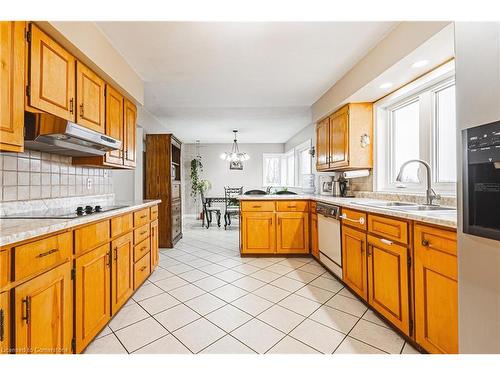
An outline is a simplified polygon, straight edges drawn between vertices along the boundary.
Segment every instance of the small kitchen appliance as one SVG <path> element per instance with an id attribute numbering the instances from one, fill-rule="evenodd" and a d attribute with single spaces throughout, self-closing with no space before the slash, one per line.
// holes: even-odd
<path id="1" fill-rule="evenodd" d="M 320 176 L 319 178 L 320 184 L 319 182 L 320 195 L 323 195 L 332 196 L 334 192 L 334 187 L 333 185 L 334 181 L 334 177 L 332 176 Z"/>

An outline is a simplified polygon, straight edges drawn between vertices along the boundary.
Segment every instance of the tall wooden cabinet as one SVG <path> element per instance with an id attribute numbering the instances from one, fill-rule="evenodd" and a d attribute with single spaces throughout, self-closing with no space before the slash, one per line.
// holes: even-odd
<path id="1" fill-rule="evenodd" d="M 181 143 L 171 134 L 146 134 L 145 171 L 145 190 L 144 195 L 145 199 L 161 199 L 158 211 L 158 226 L 159 248 L 171 248 L 182 236 L 181 187 L 180 183 Z"/>
<path id="2" fill-rule="evenodd" d="M 22 152 L 24 147 L 24 103 L 25 87 L 24 83 L 25 65 L 25 22 L 19 21 L 2 21 L 0 24 L 0 78 L 1 83 L 0 88 L 0 151 Z"/>
<path id="3" fill-rule="evenodd" d="M 316 152 L 317 156 L 316 169 L 319 171 L 328 171 L 372 168 L 373 164 L 372 155 L 372 144 L 373 122 L 372 103 L 350 103 L 341 108 L 328 117 L 323 119 L 316 124 Z"/>

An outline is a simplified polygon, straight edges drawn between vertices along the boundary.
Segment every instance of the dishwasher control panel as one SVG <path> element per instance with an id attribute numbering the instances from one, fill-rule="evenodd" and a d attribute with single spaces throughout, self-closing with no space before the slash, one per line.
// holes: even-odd
<path id="1" fill-rule="evenodd" d="M 316 212 L 325 216 L 330 217 L 336 218 L 338 219 L 340 215 L 340 207 L 332 204 L 317 203 L 317 207 Z"/>

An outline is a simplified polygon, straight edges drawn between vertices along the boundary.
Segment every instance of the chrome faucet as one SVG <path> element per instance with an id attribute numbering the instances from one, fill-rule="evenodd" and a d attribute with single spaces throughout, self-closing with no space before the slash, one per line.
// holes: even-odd
<path id="1" fill-rule="evenodd" d="M 441 196 L 435 193 L 431 186 L 432 178 L 431 168 L 429 164 L 423 160 L 417 159 L 413 159 L 407 161 L 401 165 L 399 172 L 396 178 L 396 181 L 401 182 L 402 180 L 402 174 L 405 167 L 409 164 L 415 162 L 420 163 L 424 165 L 426 169 L 427 182 L 426 199 L 426 205 L 434 205 L 433 201 L 441 199 Z"/>

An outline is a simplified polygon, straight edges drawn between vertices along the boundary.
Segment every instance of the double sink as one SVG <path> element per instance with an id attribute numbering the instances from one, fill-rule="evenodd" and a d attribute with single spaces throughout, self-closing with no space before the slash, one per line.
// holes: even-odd
<path id="1" fill-rule="evenodd" d="M 435 213 L 443 212 L 456 211 L 456 208 L 438 206 L 436 205 L 420 205 L 412 203 L 400 202 L 389 201 L 387 202 L 368 202 L 370 203 L 351 202 L 351 203 L 362 206 L 385 208 L 398 211 L 419 212 L 437 212 Z"/>

